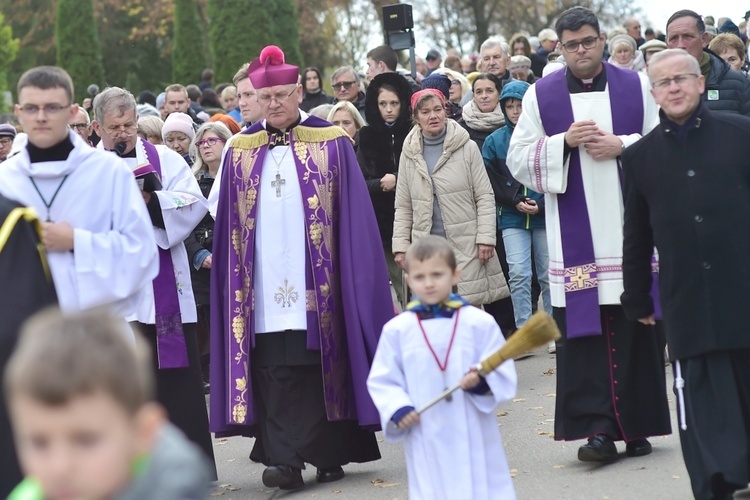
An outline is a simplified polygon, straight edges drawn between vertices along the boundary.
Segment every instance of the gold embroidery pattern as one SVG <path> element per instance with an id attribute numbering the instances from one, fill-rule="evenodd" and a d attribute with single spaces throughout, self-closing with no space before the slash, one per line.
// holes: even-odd
<path id="1" fill-rule="evenodd" d="M 348 364 L 340 359 L 346 351 L 346 342 L 343 324 L 343 316 L 337 309 L 342 303 L 339 279 L 335 266 L 337 262 L 334 226 L 338 209 L 338 176 L 341 172 L 338 160 L 344 153 L 335 149 L 339 147 L 337 142 L 328 142 L 324 144 L 316 143 L 305 143 L 305 154 L 298 153 L 297 158 L 305 158 L 303 174 L 300 176 L 303 186 L 312 186 L 315 194 L 306 199 L 308 213 L 306 222 L 308 229 L 308 243 L 312 259 L 314 292 L 312 292 L 317 307 L 321 344 L 321 356 L 324 363 L 324 389 L 326 401 L 337 401 L 336 405 L 327 405 L 326 410 L 329 419 L 351 418 L 346 381 L 348 377 Z"/>
<path id="2" fill-rule="evenodd" d="M 281 305 L 282 308 L 291 307 L 292 304 L 297 302 L 299 298 L 299 293 L 295 291 L 294 286 L 289 286 L 288 280 L 284 280 L 284 286 L 278 286 L 278 292 L 274 294 L 274 299 L 276 303 Z"/>
<path id="3" fill-rule="evenodd" d="M 305 294 L 306 300 L 306 311 L 317 311 L 317 296 L 314 290 L 306 290 Z"/>
<path id="4" fill-rule="evenodd" d="M 232 152 L 231 165 L 233 176 L 231 187 L 236 189 L 236 204 L 233 208 L 236 215 L 231 232 L 232 249 L 239 264 L 232 269 L 229 283 L 231 296 L 234 300 L 231 315 L 232 332 L 235 343 L 231 348 L 232 358 L 237 367 L 233 370 L 234 382 L 231 393 L 233 402 L 231 419 L 233 423 L 242 424 L 246 422 L 248 413 L 247 386 L 249 347 L 249 335 L 248 323 L 254 300 L 250 277 L 252 272 L 252 264 L 245 265 L 247 255 L 253 243 L 250 238 L 256 220 L 252 217 L 257 201 L 258 185 L 260 181 L 260 173 L 254 173 L 259 155 L 260 139 L 267 141 L 267 134 L 263 133 L 249 136 L 239 136 L 232 140 Z"/>
<path id="5" fill-rule="evenodd" d="M 563 276 L 565 283 L 565 292 L 570 292 L 598 287 L 597 269 L 595 263 L 583 265 L 565 268 Z"/>

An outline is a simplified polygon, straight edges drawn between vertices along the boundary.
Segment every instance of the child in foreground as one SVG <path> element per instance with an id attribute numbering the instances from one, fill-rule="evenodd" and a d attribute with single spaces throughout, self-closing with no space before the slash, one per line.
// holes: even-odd
<path id="1" fill-rule="evenodd" d="M 11 494 L 10 500 L 62 499 L 173 500 L 208 498 L 211 477 L 201 452 L 168 422 L 162 408 L 152 401 L 154 385 L 148 352 L 132 342 L 132 336 L 122 323 L 102 314 L 90 313 L 65 318 L 56 310 L 48 310 L 32 318 L 23 329 L 18 346 L 5 371 L 4 384 L 20 462 L 27 477 Z"/>
<path id="2" fill-rule="evenodd" d="M 384 327 L 368 379 L 368 390 L 379 412 L 386 441 L 404 440 L 410 499 L 427 499 L 514 499 L 515 495 L 495 414 L 496 407 L 514 397 L 517 383 L 513 361 L 507 361 L 484 379 L 476 372 L 475 365 L 499 349 L 506 341 L 492 316 L 470 305 L 450 291 L 460 280 L 455 257 L 446 240 L 436 236 L 427 236 L 412 244 L 405 256 L 407 281 L 416 299 L 407 306 L 407 311 L 388 322 Z M 463 388 L 420 415 L 416 411 L 458 380 Z"/>

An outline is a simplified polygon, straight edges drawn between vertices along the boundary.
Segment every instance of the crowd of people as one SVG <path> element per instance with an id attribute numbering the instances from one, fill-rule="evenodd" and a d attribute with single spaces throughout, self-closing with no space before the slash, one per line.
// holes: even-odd
<path id="1" fill-rule="evenodd" d="M 524 329 L 538 307 L 554 318 L 563 336 L 546 347 L 557 359 L 555 440 L 587 440 L 577 451 L 578 461 L 604 463 L 620 458 L 616 443 L 623 440 L 628 458 L 652 453 L 651 437 L 672 433 L 667 399 L 665 351 L 673 366 L 683 455 L 696 499 L 727 498 L 750 483 L 750 337 L 738 330 L 738 316 L 748 304 L 750 233 L 736 221 L 749 214 L 750 96 L 745 23 L 679 10 L 670 17 L 663 34 L 631 19 L 605 34 L 592 10 L 575 6 L 535 36 L 520 33 L 483 40 L 475 58 L 433 49 L 408 73 L 387 44 L 368 51 L 362 73 L 349 65 L 332 71 L 328 96 L 320 68 L 289 65 L 281 48 L 268 45 L 226 84 L 213 85 L 213 72 L 205 70 L 199 85 L 171 84 L 158 94 L 109 87 L 77 106 L 72 81 L 63 68 L 43 66 L 28 70 L 18 82 L 16 122 L 0 124 L 0 272 L 19 286 L 0 306 L 6 318 L 0 351 L 7 405 L 0 403 L 0 441 L 17 444 L 0 449 L 0 495 L 144 498 L 144 487 L 160 477 L 158 498 L 203 498 L 217 474 L 210 435 L 255 437 L 251 460 L 264 464 L 264 486 L 292 491 L 304 486 L 301 470 L 312 464 L 321 484 L 344 478 L 344 464 L 380 459 L 374 432 L 382 428 L 388 440 L 404 440 L 411 498 L 515 498 L 493 410 L 516 395 L 514 361 L 487 375 L 474 366 Z M 88 451 L 104 450 L 107 460 L 60 458 L 74 433 L 89 435 Z M 423 415 L 417 410 L 458 377 L 464 389 Z M 43 312 L 20 332 L 24 319 L 54 303 L 60 310 Z M 455 456 L 466 456 L 466 469 L 454 470 Z M 38 374 L 31 365 L 44 355 L 48 361 Z M 449 436 L 439 422 L 453 422 Z M 96 411 L 111 417 L 102 425 Z"/>

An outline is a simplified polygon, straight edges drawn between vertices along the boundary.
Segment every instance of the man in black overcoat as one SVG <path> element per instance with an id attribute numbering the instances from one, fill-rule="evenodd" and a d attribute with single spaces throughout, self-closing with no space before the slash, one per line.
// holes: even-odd
<path id="1" fill-rule="evenodd" d="M 624 292 L 621 299 L 627 317 L 649 324 L 654 322 L 654 306 L 651 295 L 653 246 L 659 251 L 660 300 L 669 352 L 674 368 L 681 444 L 694 495 L 698 499 L 732 498 L 733 491 L 747 487 L 750 477 L 750 333 L 745 315 L 750 307 L 750 120 L 744 116 L 710 111 L 700 98 L 706 86 L 697 61 L 682 49 L 670 49 L 653 56 L 648 67 L 653 96 L 661 108 L 660 125 L 625 151 L 622 157 L 624 184 Z"/>

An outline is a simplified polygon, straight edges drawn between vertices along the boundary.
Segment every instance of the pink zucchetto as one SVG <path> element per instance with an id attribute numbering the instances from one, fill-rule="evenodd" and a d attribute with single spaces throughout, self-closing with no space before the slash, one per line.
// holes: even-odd
<path id="1" fill-rule="evenodd" d="M 283 51 L 277 46 L 271 45 L 265 47 L 261 52 L 258 58 L 252 61 L 248 69 L 248 76 L 255 89 L 265 88 L 279 85 L 296 84 L 298 81 L 299 71 L 299 67 L 285 63 L 285 57 Z"/>

